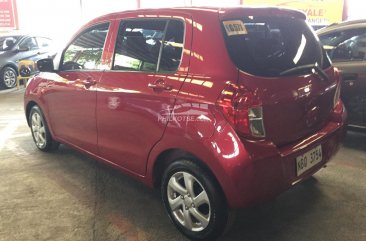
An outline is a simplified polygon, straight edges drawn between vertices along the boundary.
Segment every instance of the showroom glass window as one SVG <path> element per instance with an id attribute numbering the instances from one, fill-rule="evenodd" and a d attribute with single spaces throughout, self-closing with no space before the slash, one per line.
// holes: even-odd
<path id="1" fill-rule="evenodd" d="M 366 29 L 353 29 L 351 30 L 347 30 L 343 31 L 335 32 L 321 36 L 320 39 L 325 49 L 330 57 L 334 62 L 355 61 L 366 60 Z"/>
<path id="2" fill-rule="evenodd" d="M 182 52 L 184 31 L 183 23 L 176 20 L 134 20 L 130 21 L 125 21 L 121 23 L 117 40 L 113 66 L 113 70 L 142 71 L 148 72 L 163 71 L 174 71 L 178 68 L 180 61 Z"/>
<path id="3" fill-rule="evenodd" d="M 74 40 L 68 47 L 65 51 L 63 55 L 63 60 L 61 66 L 61 70 L 102 70 L 101 60 L 105 42 L 109 27 L 109 23 L 99 25 L 95 26 L 85 31 Z"/>

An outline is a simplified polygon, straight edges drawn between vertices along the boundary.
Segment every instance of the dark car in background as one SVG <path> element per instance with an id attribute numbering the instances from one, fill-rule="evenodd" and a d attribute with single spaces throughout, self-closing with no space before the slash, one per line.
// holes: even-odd
<path id="1" fill-rule="evenodd" d="M 349 126 L 364 129 L 366 128 L 366 20 L 359 20 L 355 21 L 350 21 L 332 25 L 328 27 L 318 30 L 317 33 L 325 49 L 332 60 L 334 65 L 341 71 L 342 83 L 341 97 L 349 113 L 348 118 Z"/>
<path id="2" fill-rule="evenodd" d="M 51 42 L 50 38 L 34 36 L 26 35 L 7 35 L 5 36 L 0 36 L 0 88 L 10 88 L 15 87 L 18 73 L 18 66 L 17 61 L 27 59 L 32 60 L 36 60 L 49 57 L 50 52 Z"/>

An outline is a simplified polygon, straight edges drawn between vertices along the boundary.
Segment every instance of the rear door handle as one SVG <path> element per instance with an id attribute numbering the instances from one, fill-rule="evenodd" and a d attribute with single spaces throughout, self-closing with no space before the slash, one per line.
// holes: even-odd
<path id="1" fill-rule="evenodd" d="M 82 84 L 86 86 L 88 88 L 91 86 L 96 84 L 96 80 L 90 79 L 89 78 L 87 79 L 82 81 Z"/>
<path id="2" fill-rule="evenodd" d="M 153 89 L 156 90 L 164 90 L 168 91 L 172 90 L 172 86 L 168 85 L 167 85 L 164 83 L 158 83 L 154 84 L 150 83 L 149 82 L 148 87 Z"/>

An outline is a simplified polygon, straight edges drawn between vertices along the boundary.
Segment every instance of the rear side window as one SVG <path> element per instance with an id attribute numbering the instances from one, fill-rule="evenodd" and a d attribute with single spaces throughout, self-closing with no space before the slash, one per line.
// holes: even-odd
<path id="1" fill-rule="evenodd" d="M 152 21 L 142 20 L 140 21 L 129 21 L 121 24 L 117 40 L 113 68 L 115 70 L 123 70 L 146 71 L 150 72 L 156 70 L 157 66 L 161 43 L 163 39 L 166 22 L 165 20 L 156 20 Z"/>
<path id="2" fill-rule="evenodd" d="M 159 71 L 165 72 L 176 71 L 180 64 L 182 53 L 183 47 L 184 29 L 183 22 L 174 20 L 175 21 L 170 21 L 167 29 L 163 47 L 162 52 L 162 56 L 160 62 Z"/>
<path id="3" fill-rule="evenodd" d="M 353 29 L 351 30 L 338 31 L 327 34 L 321 35 L 320 39 L 323 45 L 331 59 L 335 62 L 353 61 L 366 60 L 366 29 Z"/>
<path id="4" fill-rule="evenodd" d="M 233 61 L 239 69 L 256 76 L 271 77 L 275 77 L 280 76 L 282 72 L 297 67 L 305 65 L 316 64 L 325 68 L 329 66 L 328 60 L 323 63 L 324 55 L 320 43 L 304 20 L 289 17 L 269 16 L 248 16 L 241 19 L 223 21 L 223 30 L 228 51 Z"/>
<path id="5" fill-rule="evenodd" d="M 73 41 L 67 48 L 64 53 L 62 62 L 61 66 L 61 70 L 102 70 L 101 59 L 107 34 L 108 32 L 109 24 L 105 23 L 100 25 L 94 26 L 85 31 L 77 37 Z"/>
<path id="6" fill-rule="evenodd" d="M 50 47 L 51 44 L 51 40 L 47 38 L 39 37 L 37 37 L 38 46 L 41 48 L 45 48 Z"/>
<path id="7" fill-rule="evenodd" d="M 132 20 L 121 22 L 115 50 L 113 68 L 115 70 L 154 72 L 158 71 L 165 72 L 176 71 L 179 66 L 182 53 L 184 30 L 183 23 L 176 20 Z"/>

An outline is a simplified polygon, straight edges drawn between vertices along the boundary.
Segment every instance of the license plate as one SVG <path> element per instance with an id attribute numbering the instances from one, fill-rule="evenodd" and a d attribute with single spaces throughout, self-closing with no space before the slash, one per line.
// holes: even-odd
<path id="1" fill-rule="evenodd" d="M 299 176 L 305 172 L 310 169 L 317 164 L 321 162 L 322 158 L 322 150 L 321 145 L 320 145 L 316 147 L 302 155 L 297 157 L 296 160 L 297 176 Z"/>

